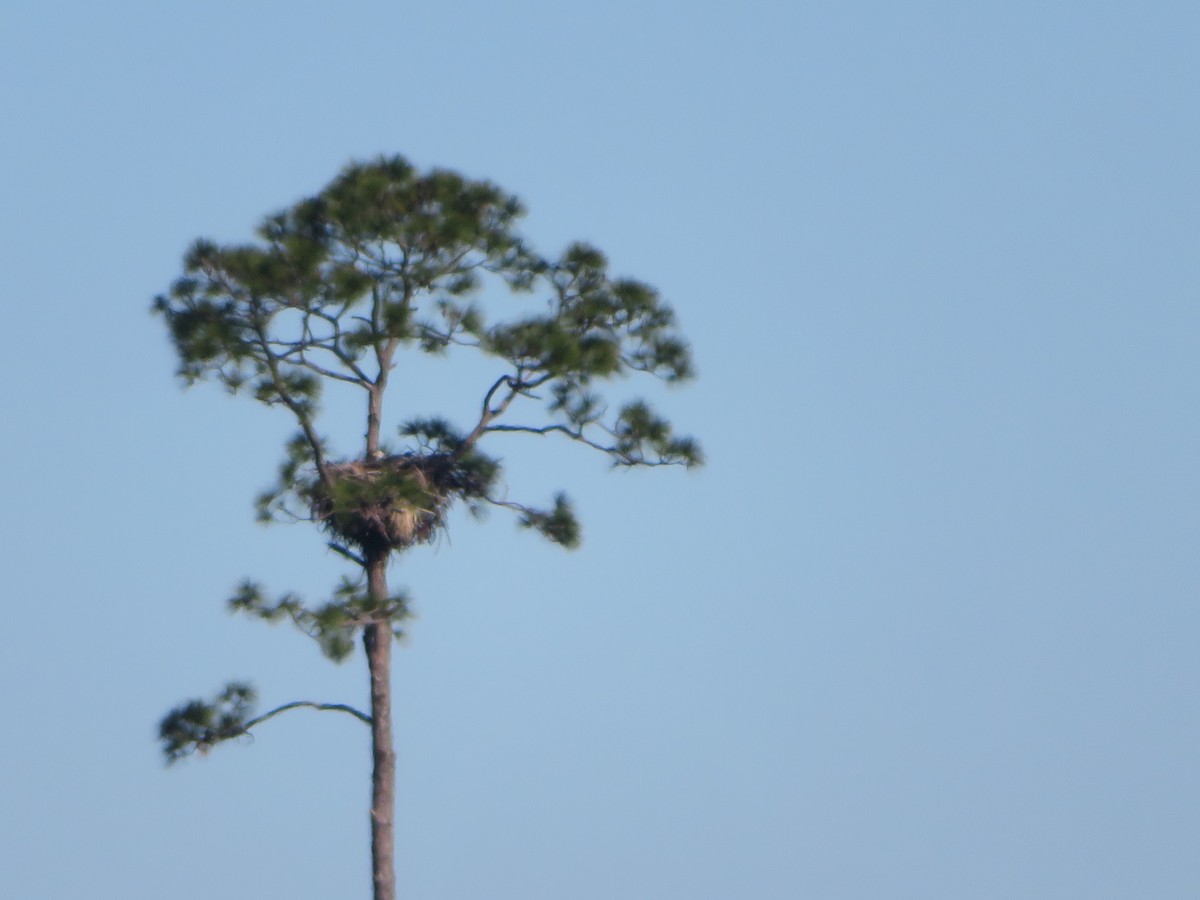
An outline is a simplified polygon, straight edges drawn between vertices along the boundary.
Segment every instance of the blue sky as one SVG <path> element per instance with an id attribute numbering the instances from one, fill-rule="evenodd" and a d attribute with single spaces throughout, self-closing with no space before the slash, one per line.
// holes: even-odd
<path id="1" fill-rule="evenodd" d="M 163 770 L 154 725 L 169 706 L 237 677 L 254 679 L 266 705 L 298 699 L 363 703 L 362 655 L 336 668 L 296 633 L 228 618 L 221 603 L 242 576 L 318 596 L 342 570 L 313 534 L 253 524 L 251 499 L 271 478 L 288 421 L 209 386 L 179 392 L 163 327 L 146 313 L 196 236 L 242 241 L 262 216 L 320 188 L 348 160 L 387 152 L 493 179 L 528 203 L 527 234 L 549 253 L 580 237 L 603 247 L 617 270 L 656 284 L 676 307 L 697 356 L 700 379 L 656 398 L 709 452 L 703 472 L 614 473 L 575 448 L 512 444 L 513 485 L 538 496 L 565 486 L 583 514 L 585 547 L 568 555 L 493 519 L 454 521 L 448 540 L 403 560 L 391 577 L 414 593 L 419 616 L 395 662 L 400 896 L 445 900 L 909 898 L 1193 898 L 1200 878 L 1198 635 L 1200 235 L 1199 7 L 1185 2 L 604 4 L 459 2 L 455 4 L 214 2 L 192 9 L 152 2 L 8 4 L 0 14 L 0 296 L 7 314 L 3 415 L 5 611 L 0 650 L 7 730 L 0 747 L 0 884 L 19 899 L 367 896 L 367 739 L 353 720 L 298 711 L 262 727 L 253 742 Z M 476 381 L 452 369 L 393 410 L 396 418 L 476 403 Z M 355 436 L 357 409 L 330 410 Z"/>

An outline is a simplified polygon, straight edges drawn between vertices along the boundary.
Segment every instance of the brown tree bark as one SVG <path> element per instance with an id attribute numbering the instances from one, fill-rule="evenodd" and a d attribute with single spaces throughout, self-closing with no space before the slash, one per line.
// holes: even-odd
<path id="1" fill-rule="evenodd" d="M 394 825 L 396 757 L 393 742 L 391 707 L 391 654 L 393 638 L 391 622 L 382 616 L 365 626 L 363 638 L 369 669 L 370 685 L 372 748 L 372 800 L 370 813 L 373 884 L 373 900 L 395 900 Z M 386 577 L 387 556 L 385 552 L 377 558 L 369 558 L 367 570 L 369 594 L 377 609 L 385 609 L 388 596 Z"/>

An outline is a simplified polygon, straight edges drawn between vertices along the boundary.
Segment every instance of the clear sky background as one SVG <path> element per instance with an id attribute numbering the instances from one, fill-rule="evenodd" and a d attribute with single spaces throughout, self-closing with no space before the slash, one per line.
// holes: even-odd
<path id="1" fill-rule="evenodd" d="M 287 418 L 209 386 L 180 392 L 162 323 L 146 313 L 195 237 L 242 241 L 262 216 L 319 189 L 350 159 L 394 152 L 496 181 L 528 202 L 527 235 L 549 253 L 580 237 L 605 248 L 616 270 L 656 284 L 676 307 L 698 358 L 699 381 L 657 397 L 679 427 L 704 439 L 706 470 L 612 473 L 580 447 L 512 442 L 513 485 L 535 499 L 567 487 L 584 518 L 585 547 L 569 555 L 493 516 L 486 526 L 456 518 L 447 539 L 404 560 L 391 577 L 413 591 L 419 616 L 395 662 L 400 896 L 425 900 L 1193 899 L 1200 890 L 1200 608 L 1200 362 L 1200 114 L 1200 6 L 1193 2 L 475 2 L 8 2 L 0 6 L 0 300 L 3 305 L 3 622 L 0 632 L 0 895 L 18 900 L 368 896 L 368 734 L 349 717 L 300 711 L 269 723 L 253 740 L 165 770 L 153 736 L 170 706 L 236 678 L 254 679 L 267 706 L 295 699 L 365 703 L 362 653 L 337 668 L 296 632 L 227 617 L 222 602 L 242 576 L 316 597 L 345 569 L 305 530 L 255 526 L 251 498 L 272 479 Z M 413 379 L 395 416 L 475 408 L 478 373 L 449 370 L 438 381 Z"/>

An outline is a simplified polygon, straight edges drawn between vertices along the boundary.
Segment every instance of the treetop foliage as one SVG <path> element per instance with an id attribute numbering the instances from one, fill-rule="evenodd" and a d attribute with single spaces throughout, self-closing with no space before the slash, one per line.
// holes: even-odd
<path id="1" fill-rule="evenodd" d="M 545 511 L 511 503 L 497 495 L 502 466 L 478 446 L 492 432 L 518 432 L 565 437 L 605 453 L 615 466 L 697 465 L 702 457 L 695 440 L 674 435 L 669 423 L 641 400 L 610 408 L 596 383 L 632 373 L 645 373 L 669 382 L 685 381 L 694 373 L 689 348 L 677 331 L 674 313 L 653 288 L 643 282 L 611 276 L 605 256 L 596 248 L 576 242 L 555 259 L 538 255 L 516 228 L 524 210 L 519 200 L 493 184 L 439 168 L 423 173 L 399 156 L 350 165 L 321 192 L 265 219 L 253 244 L 225 246 L 198 240 L 185 256 L 183 276 L 153 306 L 166 320 L 180 360 L 179 375 L 188 383 L 211 378 L 266 405 L 287 407 L 301 428 L 288 447 L 277 484 L 258 504 L 263 518 L 312 518 L 316 493 L 325 497 L 325 524 L 337 516 L 339 495 L 396 491 L 398 478 L 335 485 L 329 469 L 329 439 L 317 427 L 322 389 L 330 381 L 358 387 L 368 395 L 368 423 L 362 457 L 423 458 L 440 455 L 452 463 L 453 478 L 426 488 L 429 513 L 458 498 L 478 509 L 487 503 L 515 508 L 523 523 L 570 547 L 578 538 L 578 527 L 564 527 L 570 510 L 564 498 Z M 485 388 L 479 419 L 459 428 L 440 418 L 410 419 L 398 433 L 412 443 L 395 449 L 380 440 L 383 397 L 397 352 L 410 349 L 437 355 L 451 346 L 469 347 L 501 363 L 501 376 Z M 505 318 L 478 301 L 488 281 L 514 293 L 538 293 L 545 299 L 542 311 Z"/>

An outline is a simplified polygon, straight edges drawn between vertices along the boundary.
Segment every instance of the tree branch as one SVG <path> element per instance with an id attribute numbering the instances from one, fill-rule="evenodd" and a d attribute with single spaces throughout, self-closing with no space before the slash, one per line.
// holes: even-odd
<path id="1" fill-rule="evenodd" d="M 339 346 L 344 337 L 341 327 L 341 317 L 349 308 L 349 303 L 345 303 L 336 315 L 330 315 L 321 310 L 315 310 L 314 314 L 330 324 L 333 330 L 329 344 L 321 344 L 320 348 L 332 353 L 356 378 L 365 383 L 370 381 L 369 377 L 352 356 Z"/>
<path id="2" fill-rule="evenodd" d="M 281 400 L 295 416 L 314 454 L 314 461 L 321 481 L 328 485 L 329 477 L 326 468 L 322 446 L 310 417 L 300 404 L 286 389 L 284 380 L 279 369 L 279 358 L 269 346 L 265 325 L 256 317 L 251 324 L 258 338 L 260 347 L 270 372 L 272 380 Z"/>
<path id="3" fill-rule="evenodd" d="M 581 430 L 572 430 L 561 424 L 556 424 L 541 427 L 510 425 L 490 425 L 485 427 L 484 432 L 509 432 L 545 435 L 552 433 L 560 433 L 576 441 L 608 454 L 614 454 L 618 452 L 615 447 L 608 446 L 595 442 L 584 436 Z"/>
<path id="4" fill-rule="evenodd" d="M 561 424 L 556 424 L 538 427 L 500 424 L 485 426 L 484 433 L 495 432 L 526 433 L 540 435 L 560 433 L 577 442 L 606 454 L 616 460 L 614 465 L 630 467 L 653 467 L 677 465 L 690 466 L 686 459 L 663 459 L 659 450 L 660 458 L 646 458 L 639 448 L 636 452 L 625 451 L 614 445 L 605 445 L 592 440 L 583 434 L 582 429 L 572 430 Z M 601 425 L 595 425 L 611 436 L 616 437 L 613 431 Z"/>
<path id="5" fill-rule="evenodd" d="M 369 389 L 369 380 L 355 376 L 347 375 L 325 368 L 307 358 L 304 354 L 303 348 L 298 351 L 299 364 L 319 375 L 343 382 Z M 330 348 L 320 344 L 313 344 L 316 349 L 326 350 L 341 359 L 340 355 Z"/>
<path id="6" fill-rule="evenodd" d="M 365 569 L 367 565 L 366 561 L 361 557 L 351 551 L 346 547 L 333 541 L 328 543 L 328 547 L 334 551 Z"/>
<path id="7" fill-rule="evenodd" d="M 320 704 L 309 701 L 294 701 L 276 708 L 262 715 L 247 721 L 242 728 L 242 733 L 247 733 L 254 727 L 286 711 L 297 708 L 309 708 L 321 711 L 334 711 L 343 712 L 353 716 L 368 725 L 372 723 L 371 717 L 355 708 L 345 704 Z"/>
<path id="8" fill-rule="evenodd" d="M 549 374 L 544 375 L 531 381 L 524 381 L 522 370 L 518 367 L 516 374 L 501 376 L 488 390 L 481 405 L 480 420 L 463 441 L 457 453 L 458 456 L 472 447 L 485 432 L 492 430 L 501 430 L 501 426 L 491 426 L 490 423 L 502 415 L 517 396 L 529 395 L 531 390 L 551 380 L 553 376 Z M 493 408 L 491 404 L 496 392 L 504 385 L 509 386 L 508 394 Z"/>

